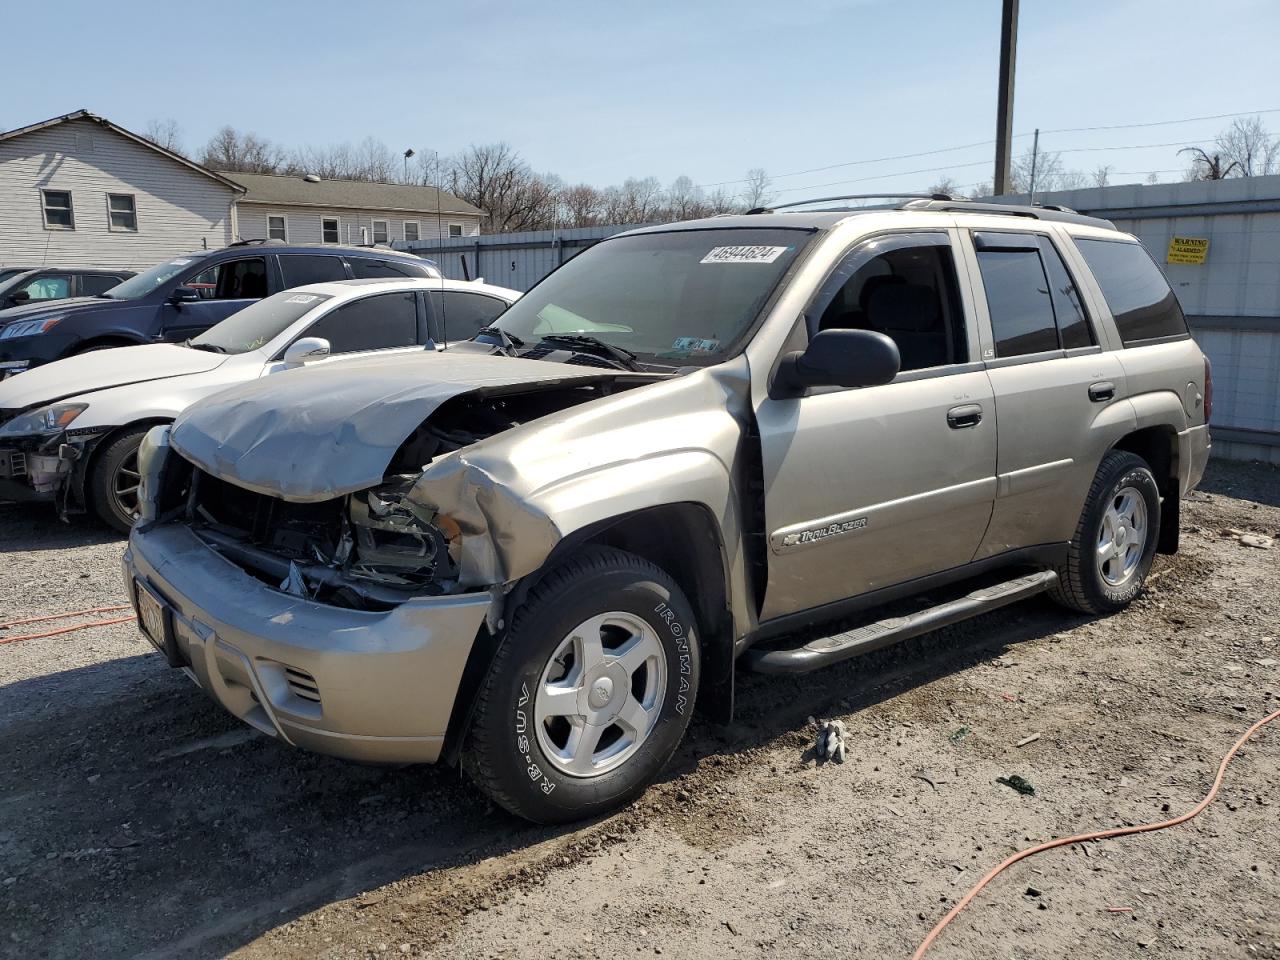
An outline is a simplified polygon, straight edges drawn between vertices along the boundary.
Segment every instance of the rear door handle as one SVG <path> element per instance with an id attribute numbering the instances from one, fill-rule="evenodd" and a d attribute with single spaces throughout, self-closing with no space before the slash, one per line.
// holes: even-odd
<path id="1" fill-rule="evenodd" d="M 962 429 L 974 427 L 982 421 L 982 407 L 978 404 L 967 404 L 950 408 L 947 413 L 947 421 L 950 428 L 955 429 Z"/>
<path id="2" fill-rule="evenodd" d="M 1115 398 L 1115 384 L 1109 381 L 1103 381 L 1092 384 L 1088 389 L 1090 399 L 1094 402 L 1104 402 Z"/>

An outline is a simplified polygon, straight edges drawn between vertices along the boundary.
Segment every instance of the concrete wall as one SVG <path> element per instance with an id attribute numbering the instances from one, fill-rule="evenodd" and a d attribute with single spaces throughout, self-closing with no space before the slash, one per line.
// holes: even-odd
<path id="1" fill-rule="evenodd" d="M 233 189 L 89 120 L 74 120 L 0 142 L 0 265 L 48 265 L 121 267 L 140 270 L 184 252 L 224 246 L 234 239 Z M 71 192 L 75 229 L 52 229 L 45 227 L 41 189 Z M 109 230 L 107 194 L 133 194 L 137 216 L 137 233 Z"/>

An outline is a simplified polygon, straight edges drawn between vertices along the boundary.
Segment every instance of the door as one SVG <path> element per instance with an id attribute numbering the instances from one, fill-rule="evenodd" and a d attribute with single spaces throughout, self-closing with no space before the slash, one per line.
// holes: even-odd
<path id="1" fill-rule="evenodd" d="M 991 385 L 977 355 L 976 329 L 962 307 L 952 237 L 942 232 L 889 235 L 857 245 L 828 277 L 806 313 L 809 332 L 840 327 L 878 330 L 895 339 L 902 357 L 901 373 L 888 385 L 858 389 L 823 388 L 800 398 L 763 400 L 757 410 L 765 491 L 765 522 L 768 535 L 768 576 L 761 621 L 833 602 L 965 564 L 972 558 L 990 519 L 995 487 L 996 436 Z"/>
<path id="2" fill-rule="evenodd" d="M 1125 375 L 1116 354 L 1102 351 L 1079 289 L 1050 235 L 1040 233 L 985 231 L 970 235 L 981 307 L 989 319 L 993 356 L 985 362 L 994 391 L 998 440 L 997 491 L 991 523 L 977 556 L 992 556 L 1015 549 L 1070 540 L 1097 466 L 1097 446 L 1091 435 L 1094 418 L 1125 396 Z"/>
<path id="3" fill-rule="evenodd" d="M 187 276 L 177 286 L 194 289 L 201 299 L 194 302 L 177 303 L 167 301 L 159 307 L 159 339 L 171 342 L 180 342 L 198 334 L 248 305 L 268 295 L 267 263 L 264 257 L 258 256 L 224 261 Z"/>

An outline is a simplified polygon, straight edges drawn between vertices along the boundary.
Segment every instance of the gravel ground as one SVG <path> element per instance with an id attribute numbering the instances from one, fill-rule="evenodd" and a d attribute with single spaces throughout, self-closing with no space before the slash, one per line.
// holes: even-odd
<path id="1" fill-rule="evenodd" d="M 1185 507 L 1183 552 L 1158 562 L 1148 594 L 1123 614 L 1103 620 L 1075 617 L 1037 599 L 807 678 L 740 676 L 738 721 L 726 728 L 697 722 L 665 778 L 626 812 L 572 829 L 533 828 L 492 809 L 451 769 L 362 767 L 289 751 L 233 721 L 159 660 L 129 623 L 0 646 L 0 957 L 349 957 L 904 956 L 985 870 L 1015 849 L 1054 836 L 1162 818 L 1190 807 L 1205 793 L 1220 757 L 1244 728 L 1280 702 L 1280 551 L 1243 546 L 1234 530 L 1280 537 L 1280 470 L 1215 463 L 1202 489 Z M 938 957 L 1280 957 L 1280 730 L 1267 730 L 1241 752 L 1214 807 L 1189 825 L 1153 834 L 1061 849 L 1016 866 L 982 895 L 929 954 Z M 124 602 L 117 569 L 121 542 L 95 526 L 65 527 L 42 513 L 0 505 L 0 621 Z M 814 762 L 811 716 L 844 720 L 851 750 L 844 764 Z M 995 781 L 1015 773 L 1036 786 L 1026 797 Z"/>

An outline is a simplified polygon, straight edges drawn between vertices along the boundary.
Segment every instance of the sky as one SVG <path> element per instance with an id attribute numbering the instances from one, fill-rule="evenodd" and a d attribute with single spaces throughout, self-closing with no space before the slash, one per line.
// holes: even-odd
<path id="1" fill-rule="evenodd" d="M 924 189 L 946 176 L 964 187 L 991 180 L 1001 0 L 648 0 L 644 1 L 427 0 L 220 0 L 212 4 L 143 0 L 9 0 L 3 18 L 7 42 L 0 64 L 0 130 L 84 108 L 141 133 L 152 119 L 175 119 L 194 152 L 220 127 L 228 123 L 289 147 L 377 138 L 393 149 L 448 155 L 471 145 L 507 141 L 537 170 L 598 187 L 652 174 L 665 183 L 685 174 L 701 185 L 737 190 L 748 168 L 765 168 L 782 200 L 836 193 Z M 1280 34 L 1280 3 L 1273 0 L 1021 0 L 1014 122 L 1016 154 L 1039 126 L 1042 150 L 1061 151 L 1064 165 L 1086 171 L 1108 163 L 1112 183 L 1179 178 L 1178 145 L 1209 140 L 1231 121 L 1227 118 L 1107 131 L 1047 132 L 1255 112 L 1280 132 L 1280 98 L 1273 45 Z M 880 160 L 971 144 L 929 156 Z"/>

